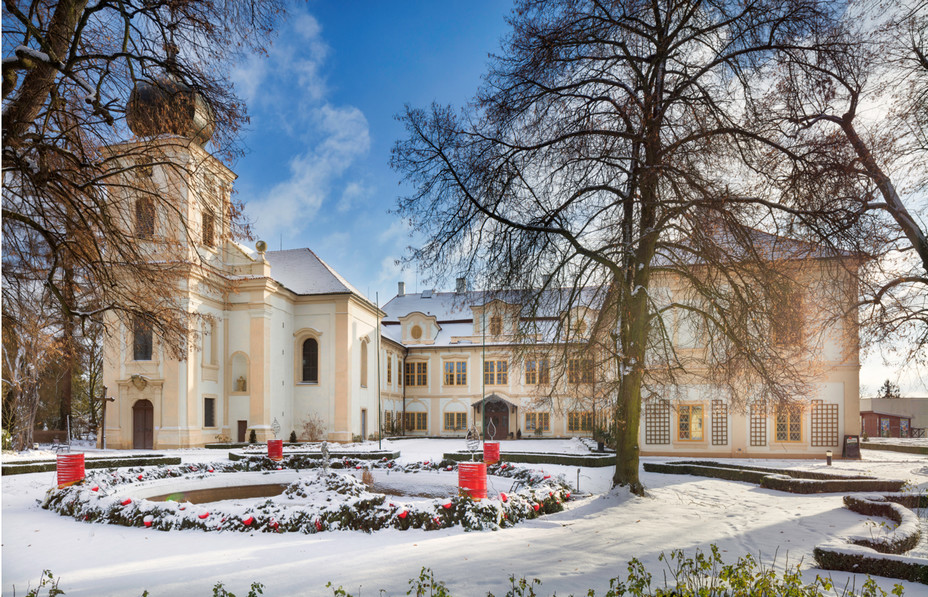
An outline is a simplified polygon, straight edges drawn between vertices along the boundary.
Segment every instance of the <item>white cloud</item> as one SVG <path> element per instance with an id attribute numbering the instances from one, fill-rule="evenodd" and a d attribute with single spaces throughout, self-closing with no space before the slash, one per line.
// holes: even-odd
<path id="1" fill-rule="evenodd" d="M 371 145 L 368 121 L 359 109 L 350 105 L 332 105 L 323 67 L 331 51 L 323 39 L 321 26 L 313 16 L 304 11 L 292 14 L 277 43 L 269 49 L 267 57 L 252 57 L 237 68 L 234 77 L 237 92 L 266 120 L 257 126 L 262 135 L 278 135 L 282 143 L 295 144 L 295 156 L 289 159 L 287 177 L 264 192 L 246 199 L 246 208 L 260 237 L 275 238 L 279 235 L 295 236 L 308 227 L 324 203 L 340 194 L 338 209 L 347 212 L 373 191 L 355 180 L 343 186 L 341 179 L 357 161 L 368 153 Z"/>

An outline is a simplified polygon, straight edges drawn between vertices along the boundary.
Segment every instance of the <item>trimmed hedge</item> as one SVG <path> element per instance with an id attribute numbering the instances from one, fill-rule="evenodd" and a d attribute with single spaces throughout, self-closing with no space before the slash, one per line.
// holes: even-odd
<path id="1" fill-rule="evenodd" d="M 928 455 L 928 446 L 904 445 L 861 442 L 860 447 L 866 449 L 890 451 Z"/>
<path id="2" fill-rule="evenodd" d="M 763 472 L 770 474 L 787 474 L 794 478 L 802 479 L 825 480 L 836 479 L 840 480 L 853 479 L 875 479 L 875 477 L 859 475 L 845 475 L 833 473 L 827 473 L 811 471 L 774 469 L 774 468 L 745 465 L 730 463 L 720 463 L 712 461 L 678 461 L 673 464 L 689 464 L 703 466 L 710 466 L 720 468 L 730 468 L 742 470 L 747 470 Z"/>
<path id="3" fill-rule="evenodd" d="M 905 481 L 899 480 L 857 479 L 839 479 L 820 480 L 798 479 L 782 474 L 768 474 L 761 479 L 760 486 L 764 488 L 790 492 L 800 494 L 858 492 L 891 492 L 900 490 Z"/>
<path id="4" fill-rule="evenodd" d="M 870 548 L 881 553 L 901 554 L 911 550 L 917 545 L 921 537 L 920 522 L 918 518 L 912 511 L 901 505 L 887 500 L 881 496 L 876 497 L 863 495 L 849 495 L 844 497 L 845 507 L 855 512 L 869 516 L 876 516 L 890 519 L 898 525 L 890 539 L 880 536 L 876 538 L 860 537 L 853 537 L 849 540 L 855 544 Z"/>
<path id="5" fill-rule="evenodd" d="M 400 457 L 400 451 L 370 451 L 366 452 L 362 451 L 356 452 L 339 451 L 329 453 L 329 457 L 331 461 L 343 460 L 349 458 L 360 460 L 392 460 Z M 267 453 L 240 453 L 230 452 L 228 455 L 229 460 L 234 461 L 257 458 L 267 458 Z M 321 460 L 322 456 L 321 452 L 315 451 L 292 451 L 283 453 L 284 458 L 295 456 Z"/>
<path id="6" fill-rule="evenodd" d="M 143 455 L 145 456 L 134 456 L 85 459 L 85 469 L 94 469 L 161 465 L 176 465 L 181 463 L 181 458 L 157 455 L 153 456 Z M 44 461 L 24 464 L 11 464 L 2 466 L 2 475 L 10 475 L 55 471 L 57 466 L 57 461 Z"/>
<path id="7" fill-rule="evenodd" d="M 868 574 L 928 584 L 928 559 L 924 564 L 916 562 L 904 561 L 881 556 L 875 552 L 871 554 L 851 552 L 842 548 L 834 548 L 828 545 L 814 547 L 813 554 L 816 562 L 822 569 Z"/>
<path id="8" fill-rule="evenodd" d="M 574 466 L 603 467 L 616 465 L 615 454 L 601 454 L 591 455 L 521 452 L 501 452 L 500 461 L 525 464 L 550 464 Z M 444 459 L 458 462 L 471 460 L 472 454 L 468 452 L 455 452 L 442 454 Z M 482 453 L 476 452 L 478 458 L 482 458 Z"/>
<path id="9" fill-rule="evenodd" d="M 643 463 L 643 469 L 647 472 L 670 474 L 685 474 L 758 484 L 765 488 L 801 494 L 862 491 L 899 491 L 905 482 L 900 480 L 882 480 L 870 478 L 848 477 L 802 471 L 768 469 L 757 467 L 721 464 L 712 462 L 698 463 L 684 461 L 672 463 Z M 816 479 L 802 478 L 814 475 L 825 479 Z"/>

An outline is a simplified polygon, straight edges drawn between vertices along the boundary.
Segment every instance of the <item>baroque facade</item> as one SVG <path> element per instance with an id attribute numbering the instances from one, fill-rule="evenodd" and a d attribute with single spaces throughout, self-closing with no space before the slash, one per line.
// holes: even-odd
<path id="1" fill-rule="evenodd" d="M 191 331 L 191 344 L 184 359 L 172 357 L 144 327 L 113 319 L 104 354 L 104 382 L 115 401 L 106 404 L 105 440 L 111 448 L 168 448 L 200 446 L 219 440 L 245 441 L 302 435 L 307 422 L 316 424 L 325 439 L 342 442 L 375 437 L 379 430 L 416 436 L 463 437 L 469 428 L 485 429 L 494 438 L 590 436 L 609 402 L 603 383 L 616 375 L 559 340 L 555 330 L 569 329 L 583 337 L 596 321 L 595 301 L 585 301 L 582 292 L 571 308 L 527 311 L 518 296 L 469 291 L 461 279 L 455 292 L 426 291 L 407 294 L 401 282 L 396 296 L 380 309 L 309 249 L 267 251 L 263 242 L 253 250 L 231 240 L 225 215 L 235 175 L 194 141 L 180 143 L 164 142 L 161 161 L 144 174 L 177 207 L 171 214 L 161 213 L 144 197 L 124 196 L 139 242 L 163 243 L 177 262 L 192 264 L 177 287 L 177 300 L 198 317 L 200 329 Z M 698 364 L 672 387 L 651 387 L 643 405 L 639 445 L 643 455 L 763 456 L 815 456 L 840 447 L 843 434 L 859 434 L 857 322 L 853 315 L 826 322 L 800 309 L 793 315 L 801 344 L 807 328 L 818 329 L 815 342 L 802 347 L 803 362 L 814 382 L 799 406 L 783 409 L 731 394 L 700 379 L 698 362 L 704 349 L 699 335 L 682 321 L 670 321 L 671 339 L 678 353 Z M 842 283 L 823 258 L 794 259 L 795 276 L 807 290 L 806 304 L 821 304 L 834 296 L 815 290 Z M 649 290 L 654 301 L 672 301 L 681 290 L 674 279 L 657 276 Z"/>

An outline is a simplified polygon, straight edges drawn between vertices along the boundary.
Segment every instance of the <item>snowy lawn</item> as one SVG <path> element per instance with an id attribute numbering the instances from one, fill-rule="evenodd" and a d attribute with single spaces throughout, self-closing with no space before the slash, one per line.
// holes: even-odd
<path id="1" fill-rule="evenodd" d="M 807 582 L 823 572 L 812 568 L 812 548 L 821 542 L 870 533 L 867 518 L 843 508 L 842 494 L 798 495 L 762 489 L 754 485 L 685 475 L 642 474 L 651 496 L 637 499 L 622 491 L 609 492 L 612 468 L 533 465 L 549 474 L 560 474 L 590 496 L 569 501 L 565 511 L 494 532 L 465 532 L 459 528 L 432 531 L 328 532 L 313 535 L 154 530 L 77 522 L 40 508 L 37 502 L 55 481 L 54 472 L 2 477 L 2 595 L 24 595 L 29 582 L 34 586 L 45 568 L 53 571 L 66 595 L 140 595 L 145 588 L 154 596 L 208 596 L 217 582 L 241 596 L 255 580 L 265 585 L 265 595 L 327 595 L 326 581 L 364 595 L 405 595 L 409 580 L 427 566 L 459 596 L 505 593 L 510 575 L 542 579 L 542 594 L 581 595 L 592 587 L 602 594 L 613 576 L 625 574 L 627 561 L 636 556 L 660 579 L 658 554 L 677 548 L 691 552 L 716 543 L 729 563 L 746 554 L 759 555 L 765 563 L 804 562 Z M 803 460 L 736 460 L 760 466 L 840 472 L 906 479 L 921 490 L 928 490 L 928 456 L 864 450 L 862 461 L 836 461 L 830 469 L 822 462 Z M 435 460 L 443 453 L 464 449 L 465 440 L 384 440 L 383 448 L 402 451 L 400 462 Z M 585 452 L 580 441 L 522 440 L 502 443 L 502 451 Z M 190 463 L 222 460 L 228 455 L 223 450 L 160 450 Z M 928 595 L 927 586 L 903 582 L 907 595 Z M 343 449 L 377 449 L 377 441 Z M 854 575 L 830 573 L 841 585 Z M 880 585 L 889 590 L 895 581 L 880 579 Z"/>

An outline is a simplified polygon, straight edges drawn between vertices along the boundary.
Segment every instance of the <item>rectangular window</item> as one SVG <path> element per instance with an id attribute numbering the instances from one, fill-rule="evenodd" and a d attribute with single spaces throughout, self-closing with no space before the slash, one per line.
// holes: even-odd
<path id="1" fill-rule="evenodd" d="M 525 418 L 525 427 L 527 431 L 550 431 L 550 420 L 549 413 L 526 413 Z"/>
<path id="2" fill-rule="evenodd" d="M 803 293 L 796 288 L 787 293 L 788 299 L 777 302 L 772 309 L 772 335 L 774 345 L 784 347 L 795 347 L 801 343 L 804 317 L 803 304 Z"/>
<path id="3" fill-rule="evenodd" d="M 525 382 L 527 385 L 548 384 L 550 380 L 549 368 L 547 359 L 531 359 L 526 361 L 526 365 Z"/>
<path id="4" fill-rule="evenodd" d="M 216 427 L 215 408 L 215 398 L 204 398 L 204 427 L 210 428 L 212 427 Z"/>
<path id="5" fill-rule="evenodd" d="M 414 363 L 406 363 L 406 371 L 405 382 L 407 386 L 415 387 L 416 386 L 427 386 L 427 362 L 416 362 Z"/>
<path id="6" fill-rule="evenodd" d="M 384 411 L 383 416 L 383 425 L 385 433 L 393 433 L 393 411 Z"/>
<path id="7" fill-rule="evenodd" d="M 495 361 L 486 361 L 484 364 L 484 383 L 487 385 L 504 385 L 508 384 L 508 361 L 504 360 L 497 360 Z"/>
<path id="8" fill-rule="evenodd" d="M 444 415 L 444 431 L 462 431 L 467 429 L 467 412 L 446 412 Z"/>
<path id="9" fill-rule="evenodd" d="M 207 208 L 202 213 L 202 243 L 209 247 L 215 247 L 215 214 L 211 209 Z"/>
<path id="10" fill-rule="evenodd" d="M 568 362 L 568 382 L 576 384 L 579 383 L 593 383 L 593 371 L 592 360 L 588 359 L 570 359 Z"/>
<path id="11" fill-rule="evenodd" d="M 568 432 L 587 432 L 592 430 L 592 412 L 568 412 Z"/>
<path id="12" fill-rule="evenodd" d="M 814 447 L 827 447 L 839 445 L 839 408 L 838 404 L 830 403 L 827 404 L 820 400 L 812 401 L 811 410 L 811 445 Z"/>
<path id="13" fill-rule="evenodd" d="M 427 413 L 423 412 L 407 412 L 405 417 L 406 429 L 408 431 L 427 431 Z"/>
<path id="14" fill-rule="evenodd" d="M 776 409 L 776 433 L 775 437 L 777 442 L 802 442 L 802 407 L 797 405 L 792 406 L 781 406 Z"/>
<path id="15" fill-rule="evenodd" d="M 712 401 L 712 445 L 728 445 L 728 406 L 724 401 L 716 399 Z"/>
<path id="16" fill-rule="evenodd" d="M 136 318 L 133 325 L 133 359 L 136 361 L 148 361 L 152 360 L 153 346 L 153 334 L 150 325 Z"/>
<path id="17" fill-rule="evenodd" d="M 446 361 L 444 364 L 444 385 L 451 386 L 463 386 L 467 384 L 466 361 Z"/>
<path id="18" fill-rule="evenodd" d="M 387 355 L 386 376 L 386 384 L 392 384 L 392 355 Z"/>
<path id="19" fill-rule="evenodd" d="M 750 445 L 758 447 L 767 445 L 766 432 L 767 425 L 766 406 L 764 402 L 756 402 L 750 405 Z"/>
<path id="20" fill-rule="evenodd" d="M 654 398 L 645 403 L 644 407 L 645 429 L 645 443 L 652 445 L 666 445 L 671 443 L 670 424 L 670 407 L 668 401 L 658 398 Z"/>
<path id="21" fill-rule="evenodd" d="M 678 439 L 688 441 L 700 441 L 704 439 L 704 410 L 702 405 L 682 405 L 678 407 Z"/>

